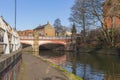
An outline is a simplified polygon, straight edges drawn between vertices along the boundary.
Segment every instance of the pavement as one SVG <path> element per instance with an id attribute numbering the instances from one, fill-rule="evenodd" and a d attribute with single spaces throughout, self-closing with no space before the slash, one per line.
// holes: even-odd
<path id="1" fill-rule="evenodd" d="M 67 80 L 69 79 L 65 76 L 64 72 L 61 71 L 53 67 L 48 63 L 32 55 L 33 54 L 24 53 L 22 56 L 22 66 L 20 72 L 20 76 L 19 74 L 18 80 Z"/>

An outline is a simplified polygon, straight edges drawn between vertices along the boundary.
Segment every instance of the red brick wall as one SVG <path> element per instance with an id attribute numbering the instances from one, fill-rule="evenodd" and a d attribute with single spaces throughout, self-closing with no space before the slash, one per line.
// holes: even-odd
<path id="1" fill-rule="evenodd" d="M 111 28 L 112 28 L 112 22 L 113 22 L 111 17 L 109 16 L 114 15 L 114 27 L 116 28 L 120 28 L 120 18 L 118 17 L 120 13 L 120 9 L 114 10 L 114 12 L 112 8 L 114 8 L 119 5 L 120 5 L 120 4 L 119 0 L 106 0 L 103 6 L 104 22 L 106 26 L 104 27 Z"/>

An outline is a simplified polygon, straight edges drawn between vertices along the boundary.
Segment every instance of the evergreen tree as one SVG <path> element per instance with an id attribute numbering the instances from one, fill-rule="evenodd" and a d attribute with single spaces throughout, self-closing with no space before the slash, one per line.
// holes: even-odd
<path id="1" fill-rule="evenodd" d="M 77 33 L 76 28 L 75 23 L 74 23 L 71 30 L 72 34 L 72 36 L 76 35 L 76 31 Z"/>

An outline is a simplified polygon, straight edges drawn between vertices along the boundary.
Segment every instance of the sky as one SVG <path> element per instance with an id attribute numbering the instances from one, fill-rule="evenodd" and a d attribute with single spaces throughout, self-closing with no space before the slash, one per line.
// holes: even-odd
<path id="1" fill-rule="evenodd" d="M 70 27 L 70 23 L 71 24 L 68 18 L 70 17 L 71 9 L 72 5 L 73 7 L 74 0 L 17 0 L 17 25 L 16 23 L 17 30 L 21 30 L 32 29 L 36 28 L 39 25 L 43 25 L 47 23 L 49 21 L 53 26 L 55 19 L 59 18 L 61 20 L 61 24 L 65 26 Z M 2 17 L 10 24 L 13 29 L 14 26 L 14 20 L 15 22 L 14 17 L 14 0 L 0 0 L 0 16 L 4 16 Z"/>

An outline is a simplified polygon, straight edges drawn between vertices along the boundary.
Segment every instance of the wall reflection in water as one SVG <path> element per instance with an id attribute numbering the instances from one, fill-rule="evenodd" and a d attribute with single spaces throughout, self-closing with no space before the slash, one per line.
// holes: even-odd
<path id="1" fill-rule="evenodd" d="M 40 53 L 40 57 L 41 56 L 59 65 L 73 73 L 76 74 L 76 75 L 81 77 L 85 80 L 120 80 L 120 60 L 118 56 L 114 56 L 100 55 L 92 55 L 85 53 L 75 53 L 65 52 L 61 52 L 45 51 L 41 51 Z"/>

